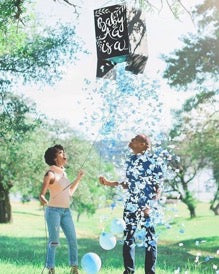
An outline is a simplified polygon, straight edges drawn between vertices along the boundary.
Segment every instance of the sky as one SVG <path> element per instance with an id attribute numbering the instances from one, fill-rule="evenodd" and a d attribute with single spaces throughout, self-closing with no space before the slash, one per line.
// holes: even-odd
<path id="1" fill-rule="evenodd" d="M 83 41 L 90 54 L 81 56 L 79 61 L 73 66 L 67 66 L 64 68 L 65 72 L 63 79 L 52 86 L 36 87 L 38 86 L 27 86 L 23 89 L 26 96 L 31 97 L 32 100 L 36 102 L 38 110 L 45 114 L 50 118 L 64 120 L 77 130 L 78 125 L 84 114 L 84 113 L 78 101 L 86 103 L 86 95 L 83 89 L 84 79 L 86 78 L 95 85 L 96 81 L 96 52 L 95 35 L 93 13 L 94 9 L 107 6 L 118 3 L 119 1 L 88 0 L 86 4 L 82 4 L 81 14 L 77 20 L 78 24 L 77 28 Z M 146 20 L 149 58 L 144 73 L 147 76 L 152 79 L 156 78 L 162 71 L 165 67 L 164 62 L 159 58 L 162 53 L 166 54 L 181 46 L 179 36 L 195 30 L 195 27 L 188 13 L 184 12 L 178 20 L 174 17 L 168 7 L 164 6 L 161 12 L 145 13 Z M 64 23 L 72 22 L 75 18 L 71 7 L 56 1 L 36 0 L 36 10 L 39 16 L 44 20 L 47 25 L 53 25 L 58 19 Z M 170 110 L 173 108 L 179 108 L 184 100 L 189 96 L 189 93 L 176 92 L 168 87 L 163 80 L 160 97 L 164 105 L 164 113 L 166 124 L 170 128 L 172 121 Z M 192 5 L 201 2 L 198 0 L 184 0 L 185 6 L 190 10 Z M 153 0 L 154 5 L 159 6 L 160 1 Z M 92 112 L 89 105 L 87 105 L 87 113 Z M 74 2 L 81 4 L 80 0 Z"/>

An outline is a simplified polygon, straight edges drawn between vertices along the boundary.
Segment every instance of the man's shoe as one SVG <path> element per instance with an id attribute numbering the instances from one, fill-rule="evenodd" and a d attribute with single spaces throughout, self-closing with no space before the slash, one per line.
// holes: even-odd
<path id="1" fill-rule="evenodd" d="M 72 266 L 71 269 L 70 274 L 79 274 L 78 270 L 78 266 L 74 265 L 76 266 Z"/>
<path id="2" fill-rule="evenodd" d="M 55 269 L 54 268 L 50 268 L 48 272 L 48 274 L 55 274 Z"/>

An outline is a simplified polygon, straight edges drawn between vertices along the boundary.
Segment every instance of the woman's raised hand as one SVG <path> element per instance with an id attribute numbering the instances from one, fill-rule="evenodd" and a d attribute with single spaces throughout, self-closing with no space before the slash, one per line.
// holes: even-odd
<path id="1" fill-rule="evenodd" d="M 77 178 L 78 179 L 80 180 L 84 175 L 84 171 L 82 170 L 81 169 L 78 173 Z"/>

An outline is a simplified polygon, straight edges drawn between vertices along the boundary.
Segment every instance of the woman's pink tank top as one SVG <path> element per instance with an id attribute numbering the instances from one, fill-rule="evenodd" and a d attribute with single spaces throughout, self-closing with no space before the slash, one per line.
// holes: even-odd
<path id="1" fill-rule="evenodd" d="M 54 172 L 56 171 L 50 170 L 54 174 L 55 178 L 54 182 L 53 184 L 49 184 L 49 187 L 48 188 L 50 193 L 50 197 L 49 201 L 48 206 L 55 207 L 65 208 L 69 208 L 70 204 L 70 194 L 69 187 L 64 190 L 63 189 L 70 184 L 70 182 L 66 176 L 65 172 L 64 172 L 61 174 Z"/>

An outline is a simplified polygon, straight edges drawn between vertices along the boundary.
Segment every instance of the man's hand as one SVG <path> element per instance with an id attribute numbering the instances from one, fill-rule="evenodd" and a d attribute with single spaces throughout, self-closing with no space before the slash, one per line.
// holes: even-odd
<path id="1" fill-rule="evenodd" d="M 119 185 L 120 184 L 116 181 L 110 181 L 105 178 L 106 177 L 100 176 L 99 178 L 99 182 L 104 185 L 112 187 L 115 187 Z"/>
<path id="2" fill-rule="evenodd" d="M 105 185 L 107 185 L 107 181 L 105 177 L 101 176 L 100 175 L 99 180 L 100 184 Z"/>
<path id="3" fill-rule="evenodd" d="M 157 186 L 156 184 L 155 189 L 155 197 L 154 195 L 153 200 L 159 200 L 161 195 L 161 189 L 158 184 Z"/>
<path id="4" fill-rule="evenodd" d="M 148 205 L 143 209 L 144 217 L 148 218 L 146 217 L 149 217 L 150 213 L 150 207 Z"/>

